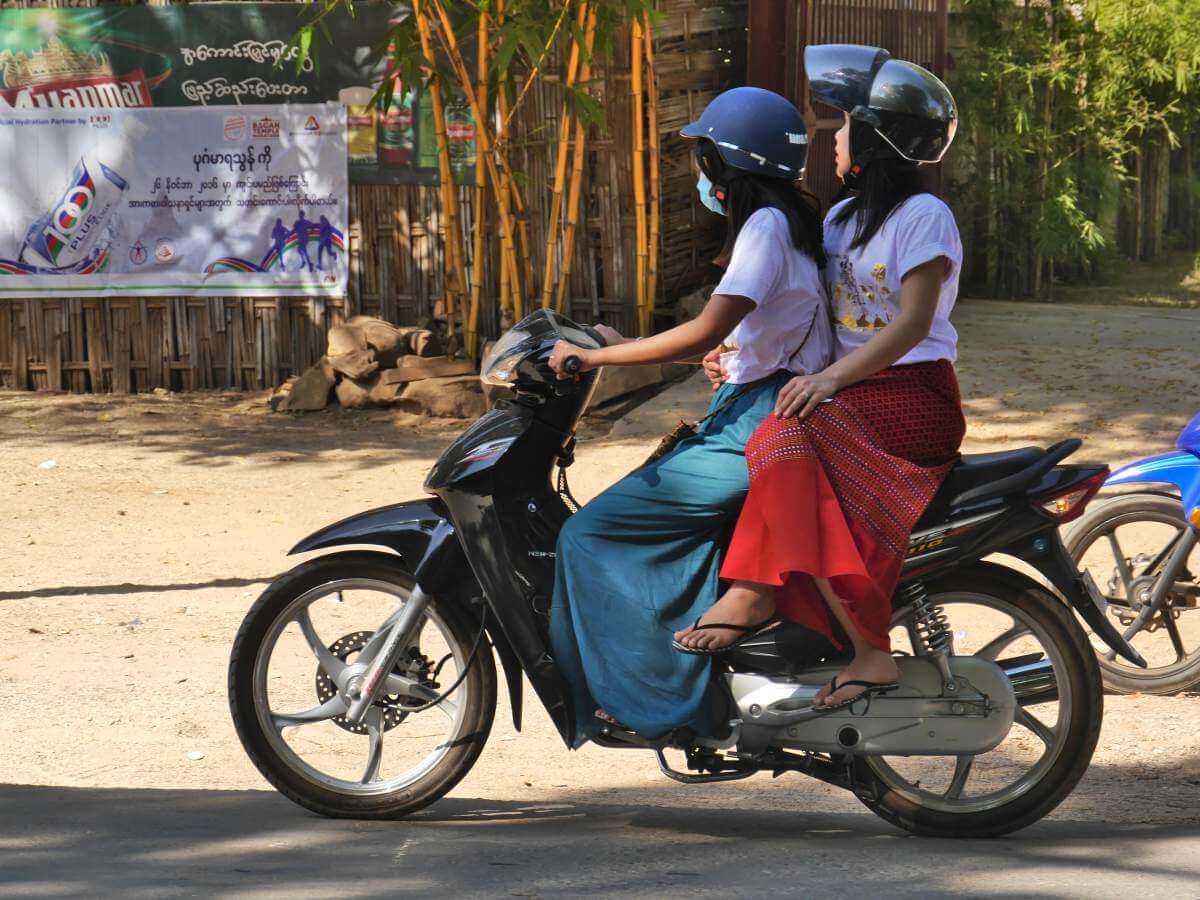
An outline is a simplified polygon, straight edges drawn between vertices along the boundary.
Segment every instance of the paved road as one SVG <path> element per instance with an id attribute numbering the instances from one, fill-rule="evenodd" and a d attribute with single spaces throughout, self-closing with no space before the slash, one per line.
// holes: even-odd
<path id="1" fill-rule="evenodd" d="M 1095 822 L 1049 821 L 996 841 L 942 841 L 906 837 L 869 815 L 760 810 L 717 812 L 680 805 L 649 807 L 596 802 L 535 804 L 452 798 L 406 822 L 368 823 L 316 819 L 271 792 L 120 790 L 9 786 L 0 790 L 0 896 L 109 896 L 166 898 L 200 896 L 383 897 L 739 896 L 868 897 L 988 896 L 995 897 L 1200 896 L 1199 826 L 1109 826 Z"/>

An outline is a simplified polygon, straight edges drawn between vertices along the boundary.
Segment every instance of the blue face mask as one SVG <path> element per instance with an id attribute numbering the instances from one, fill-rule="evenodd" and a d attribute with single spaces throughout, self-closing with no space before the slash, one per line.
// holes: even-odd
<path id="1" fill-rule="evenodd" d="M 704 206 L 714 213 L 725 216 L 726 212 L 720 200 L 713 196 L 713 185 L 707 175 L 701 172 L 698 179 L 697 186 L 697 190 Z"/>

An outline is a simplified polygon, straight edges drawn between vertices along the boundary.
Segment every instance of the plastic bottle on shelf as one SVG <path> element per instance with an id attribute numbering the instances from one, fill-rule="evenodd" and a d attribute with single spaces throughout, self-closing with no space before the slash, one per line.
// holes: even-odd
<path id="1" fill-rule="evenodd" d="M 347 139 L 348 155 L 351 163 L 375 163 L 377 159 L 377 133 L 376 110 L 372 102 L 374 91 L 371 87 L 355 86 L 339 90 L 338 101 L 347 106 Z"/>
<path id="2" fill-rule="evenodd" d="M 378 159 L 380 165 L 392 167 L 411 165 L 414 149 L 414 117 L 412 92 L 404 90 L 401 80 L 397 77 L 393 82 L 393 92 L 391 100 L 381 112 L 379 123 Z"/>

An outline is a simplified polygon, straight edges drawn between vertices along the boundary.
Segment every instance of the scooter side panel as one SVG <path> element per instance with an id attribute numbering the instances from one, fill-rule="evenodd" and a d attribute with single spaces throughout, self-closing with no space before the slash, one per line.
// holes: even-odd
<path id="1" fill-rule="evenodd" d="M 1200 455 L 1184 450 L 1159 454 L 1133 463 L 1117 470 L 1105 483 L 1105 487 L 1139 483 L 1164 483 L 1174 485 L 1180 490 L 1185 516 L 1200 516 L 1197 511 L 1200 507 Z"/>
<path id="2" fill-rule="evenodd" d="M 479 475 L 495 466 L 514 443 L 529 427 L 531 411 L 515 403 L 502 402 L 474 423 L 444 451 L 428 475 L 424 485 L 425 491 L 438 492 L 456 483 Z"/>
<path id="3" fill-rule="evenodd" d="M 1189 451 L 1195 454 L 1200 454 L 1200 414 L 1197 414 L 1182 431 L 1177 440 L 1176 447 L 1182 450 Z"/>

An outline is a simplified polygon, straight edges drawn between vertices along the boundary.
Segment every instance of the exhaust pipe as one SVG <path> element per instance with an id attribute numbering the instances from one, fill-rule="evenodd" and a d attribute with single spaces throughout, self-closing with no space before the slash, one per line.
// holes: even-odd
<path id="1" fill-rule="evenodd" d="M 1011 683 L 1019 705 L 1025 706 L 1056 701 L 1058 697 L 1057 680 L 1052 663 L 1039 652 L 996 662 L 1005 671 Z"/>

